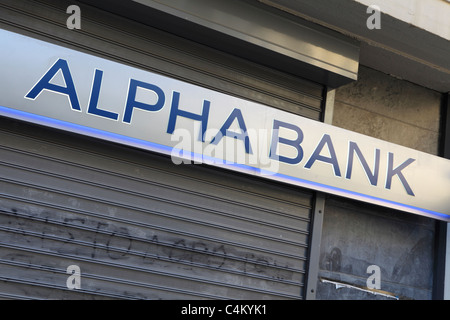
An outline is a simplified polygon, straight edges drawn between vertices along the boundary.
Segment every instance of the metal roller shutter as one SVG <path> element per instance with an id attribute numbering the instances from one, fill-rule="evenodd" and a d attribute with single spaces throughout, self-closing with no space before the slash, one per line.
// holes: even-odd
<path id="1" fill-rule="evenodd" d="M 200 165 L 175 165 L 166 157 L 0 117 L 1 128 L 0 133 L 0 298 L 81 299 L 104 298 L 151 299 L 219 298 L 248 299 L 303 298 L 308 263 L 313 193 L 305 190 Z M 82 5 L 82 29 L 74 33 L 66 28 L 66 7 L 76 1 L 20 1 L 4 0 L 0 5 L 0 27 L 137 67 L 318 120 L 322 117 L 323 86 L 243 60 L 140 24 Z M 71 264 L 81 268 L 81 289 L 69 290 L 65 284 L 69 276 L 66 271 Z"/>
<path id="2" fill-rule="evenodd" d="M 51 137 L 54 133 L 32 126 L 1 119 L 0 231 L 1 297 L 30 298 L 171 298 L 289 299 L 302 297 L 307 260 L 312 193 L 198 165 L 173 165 L 169 158 L 84 139 L 77 139 L 59 132 L 58 139 Z M 66 268 L 75 264 L 81 268 L 81 290 L 71 290 L 66 287 Z"/>

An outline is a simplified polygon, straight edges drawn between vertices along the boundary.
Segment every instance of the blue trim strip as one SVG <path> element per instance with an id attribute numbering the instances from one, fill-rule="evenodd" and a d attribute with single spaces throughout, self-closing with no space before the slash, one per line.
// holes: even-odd
<path id="1" fill-rule="evenodd" d="M 311 181 L 274 172 L 242 164 L 224 162 L 224 160 L 190 152 L 182 151 L 189 155 L 189 160 L 207 163 L 220 163 L 220 166 L 227 167 L 232 170 L 244 172 L 251 174 L 257 174 L 266 175 L 271 179 L 311 188 L 319 191 L 346 196 L 353 199 L 366 200 L 371 203 L 385 204 L 386 207 L 402 208 L 406 211 L 449 220 L 449 215 L 384 199 L 356 192 L 334 187 Z M 174 148 L 143 140 L 80 125 L 18 110 L 0 106 L 0 114 L 5 116 L 40 124 L 73 132 L 106 140 L 139 147 L 144 149 L 171 155 L 175 149 Z"/>

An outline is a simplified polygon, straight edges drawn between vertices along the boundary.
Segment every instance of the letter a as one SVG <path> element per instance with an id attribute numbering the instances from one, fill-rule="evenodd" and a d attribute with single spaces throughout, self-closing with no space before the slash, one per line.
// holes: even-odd
<path id="1" fill-rule="evenodd" d="M 67 288 L 72 290 L 75 289 L 80 289 L 81 287 L 81 274 L 80 267 L 76 265 L 69 265 L 66 272 L 68 274 L 73 274 L 67 278 L 66 284 Z"/>
<path id="2" fill-rule="evenodd" d="M 227 136 L 244 141 L 245 149 L 246 153 L 252 154 L 252 150 L 247 132 L 247 129 L 240 109 L 235 108 L 225 122 L 219 132 L 212 140 L 210 143 L 217 145 L 222 138 L 222 137 Z M 234 132 L 228 130 L 234 121 L 237 120 L 241 133 Z"/>
<path id="3" fill-rule="evenodd" d="M 370 265 L 367 269 L 367 273 L 371 273 L 373 274 L 369 276 L 366 282 L 368 288 L 371 289 L 381 289 L 381 274 L 380 267 L 376 265 Z"/>
<path id="4" fill-rule="evenodd" d="M 81 11 L 78 5 L 71 5 L 67 7 L 66 13 L 68 14 L 72 14 L 73 15 L 69 16 L 66 22 L 66 25 L 68 29 L 81 29 Z"/>
<path id="5" fill-rule="evenodd" d="M 321 140 L 308 161 L 305 165 L 305 168 L 310 169 L 316 160 L 328 163 L 332 165 L 334 169 L 335 175 L 340 177 L 341 175 L 337 157 L 335 151 L 330 135 L 325 134 Z M 330 157 L 319 155 L 326 144 L 330 155 Z"/>
<path id="6" fill-rule="evenodd" d="M 377 29 L 381 29 L 381 20 L 380 7 L 376 5 L 371 5 L 367 8 L 366 12 L 367 14 L 374 13 L 367 19 L 366 24 L 368 29 L 370 30 Z"/>
<path id="7" fill-rule="evenodd" d="M 29 99 L 34 100 L 45 90 L 65 95 L 69 98 L 69 101 L 72 109 L 77 111 L 81 111 L 80 105 L 78 99 L 75 87 L 67 61 L 63 59 L 58 59 L 53 65 L 45 74 L 34 86 L 27 94 L 25 98 Z M 50 82 L 53 78 L 60 70 L 64 79 L 65 85 L 66 86 L 62 86 L 51 83 Z"/>

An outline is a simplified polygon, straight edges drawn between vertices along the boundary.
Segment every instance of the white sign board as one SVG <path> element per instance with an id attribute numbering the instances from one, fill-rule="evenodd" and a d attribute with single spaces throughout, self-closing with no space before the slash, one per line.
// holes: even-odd
<path id="1" fill-rule="evenodd" d="M 316 190 L 444 220 L 450 220 L 450 161 L 442 158 L 325 124 L 257 103 L 238 98 L 160 75 L 6 31 L 0 31 L 1 46 L 0 59 L 2 78 L 0 89 L 0 115 L 19 119 L 171 155 L 174 164 L 206 163 Z"/>

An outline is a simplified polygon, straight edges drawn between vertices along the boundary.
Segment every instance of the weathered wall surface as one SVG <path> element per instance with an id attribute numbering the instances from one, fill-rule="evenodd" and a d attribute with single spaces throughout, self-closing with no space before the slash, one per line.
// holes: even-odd
<path id="1" fill-rule="evenodd" d="M 381 290 L 390 292 L 402 299 L 432 299 L 435 223 L 432 219 L 353 201 L 333 197 L 326 200 L 321 249 L 319 272 L 320 277 L 358 286 L 366 286 L 368 277 L 373 273 L 367 273 L 367 268 L 372 264 L 380 267 Z M 440 94 L 413 84 L 361 66 L 358 81 L 336 90 L 333 125 L 432 154 L 438 154 L 440 113 Z M 319 281 L 317 298 L 322 299 L 392 299 L 379 295 L 375 295 L 353 288 L 340 288 L 333 284 Z"/>
<path id="2" fill-rule="evenodd" d="M 400 80 L 380 72 L 361 66 L 359 72 L 359 80 L 353 83 L 336 89 L 333 125 L 425 152 L 436 155 L 438 152 L 441 94 L 406 81 Z"/>
<path id="3" fill-rule="evenodd" d="M 367 280 L 373 273 L 368 271 L 368 266 L 375 265 L 380 267 L 380 289 L 393 294 L 401 299 L 431 299 L 432 295 L 434 235 L 434 220 L 419 216 L 355 202 L 345 201 L 335 198 L 326 200 L 319 270 L 319 276 L 328 279 L 359 286 L 367 286 Z M 336 289 L 336 285 L 318 282 L 318 299 L 392 299 L 392 298 L 376 295 L 355 289 L 347 288 Z"/>

